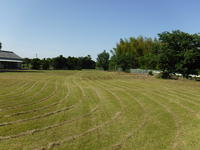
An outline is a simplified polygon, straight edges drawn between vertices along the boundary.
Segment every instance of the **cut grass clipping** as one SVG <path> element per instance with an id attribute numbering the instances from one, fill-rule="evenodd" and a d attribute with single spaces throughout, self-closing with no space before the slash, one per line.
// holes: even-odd
<path id="1" fill-rule="evenodd" d="M 58 150 L 200 150 L 200 82 L 185 80 L 166 80 L 156 79 L 150 76 L 98 71 L 84 71 L 54 71 L 16 72 L 0 73 L 0 149 L 5 150 L 49 150 L 53 149 Z"/>

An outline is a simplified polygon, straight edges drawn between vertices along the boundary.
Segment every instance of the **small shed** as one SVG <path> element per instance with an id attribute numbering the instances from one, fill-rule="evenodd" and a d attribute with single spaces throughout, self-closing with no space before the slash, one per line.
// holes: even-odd
<path id="1" fill-rule="evenodd" d="M 0 69 L 21 69 L 22 59 L 23 61 L 23 59 L 13 52 L 12 51 L 8 51 L 0 50 Z"/>

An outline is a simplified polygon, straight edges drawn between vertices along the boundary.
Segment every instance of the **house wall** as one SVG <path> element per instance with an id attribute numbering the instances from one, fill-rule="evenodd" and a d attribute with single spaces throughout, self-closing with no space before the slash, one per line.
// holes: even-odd
<path id="1" fill-rule="evenodd" d="M 17 62 L 0 62 L 0 69 L 21 69 L 21 63 Z"/>
<path id="2" fill-rule="evenodd" d="M 0 69 L 3 69 L 4 67 L 2 62 L 0 62 Z"/>

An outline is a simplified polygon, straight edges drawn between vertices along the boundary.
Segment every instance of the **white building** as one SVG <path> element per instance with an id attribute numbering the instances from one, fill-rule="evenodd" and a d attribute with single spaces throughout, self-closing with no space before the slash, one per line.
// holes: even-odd
<path id="1" fill-rule="evenodd" d="M 0 69 L 19 69 L 21 68 L 22 58 L 17 55 L 13 52 L 9 51 L 0 50 Z"/>

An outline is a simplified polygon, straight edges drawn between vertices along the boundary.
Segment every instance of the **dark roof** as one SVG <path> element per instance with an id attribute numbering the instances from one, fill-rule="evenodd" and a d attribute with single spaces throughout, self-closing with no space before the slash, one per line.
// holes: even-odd
<path id="1" fill-rule="evenodd" d="M 15 60 L 22 60 L 22 58 L 17 55 L 13 52 L 9 51 L 6 51 L 0 50 L 0 59 L 4 59 Z"/>

